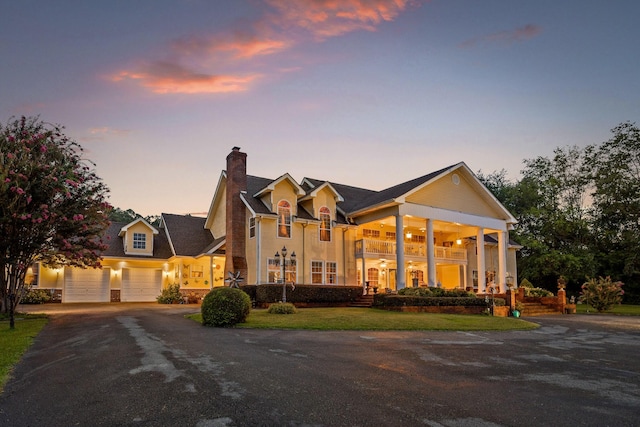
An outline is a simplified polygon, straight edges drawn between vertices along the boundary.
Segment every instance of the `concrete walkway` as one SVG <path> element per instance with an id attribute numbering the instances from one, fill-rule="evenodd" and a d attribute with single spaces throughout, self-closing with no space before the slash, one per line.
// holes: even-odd
<path id="1" fill-rule="evenodd" d="M 414 426 L 631 426 L 640 424 L 640 323 L 637 318 L 585 315 L 531 318 L 542 326 L 534 331 L 494 332 L 334 332 L 203 328 L 183 316 L 199 309 L 195 306 L 144 304 L 46 305 L 52 319 L 18 366 L 0 398 L 0 426 L 120 426 Z M 42 306 L 32 306 L 29 310 L 42 311 Z"/>

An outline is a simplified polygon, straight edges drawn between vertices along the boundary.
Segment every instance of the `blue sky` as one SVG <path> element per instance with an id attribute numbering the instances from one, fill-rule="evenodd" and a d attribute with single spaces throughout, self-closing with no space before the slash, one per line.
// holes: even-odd
<path id="1" fill-rule="evenodd" d="M 622 121 L 637 122 L 640 115 L 640 25 L 640 3 L 635 1 L 381 0 L 184 0 L 90 1 L 0 0 L 0 121 L 16 115 L 40 115 L 42 120 L 66 126 L 66 133 L 82 145 L 111 192 L 111 204 L 143 214 L 206 212 L 226 157 L 233 145 L 248 153 L 248 174 L 275 178 L 287 172 L 299 181 L 305 176 L 373 189 L 382 189 L 460 161 L 486 173 L 506 168 L 511 178 L 518 178 L 523 159 L 550 155 L 556 146 L 598 144 L 610 138 L 610 129 Z"/>

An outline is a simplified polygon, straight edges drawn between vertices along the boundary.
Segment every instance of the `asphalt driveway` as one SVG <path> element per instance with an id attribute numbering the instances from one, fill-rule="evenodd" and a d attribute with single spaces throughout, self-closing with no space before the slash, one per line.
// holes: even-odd
<path id="1" fill-rule="evenodd" d="M 48 305 L 53 317 L 18 366 L 0 398 L 0 426 L 192 426 L 203 427 L 248 426 L 575 426 L 640 426 L 640 323 L 637 318 L 590 315 L 558 316 L 529 319 L 542 324 L 536 331 L 496 332 L 340 332 L 223 329 L 202 327 L 183 317 L 198 307 L 149 304 L 109 304 L 101 305 Z"/>

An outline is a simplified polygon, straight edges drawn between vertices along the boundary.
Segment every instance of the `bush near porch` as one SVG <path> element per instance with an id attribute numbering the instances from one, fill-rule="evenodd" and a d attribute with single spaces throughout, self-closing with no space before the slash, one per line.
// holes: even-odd
<path id="1" fill-rule="evenodd" d="M 294 290 L 291 284 L 287 284 L 287 289 L 286 296 L 287 302 L 292 303 L 298 307 L 346 306 L 362 295 L 362 287 L 358 286 L 344 286 L 296 285 Z M 283 284 L 263 284 L 261 285 L 241 285 L 240 289 L 247 293 L 254 302 L 256 307 L 261 307 L 265 308 L 272 303 L 282 301 Z"/>
<path id="2" fill-rule="evenodd" d="M 374 296 L 373 307 L 392 311 L 442 313 L 457 314 L 479 314 L 487 312 L 488 304 L 486 298 L 481 298 L 472 293 L 457 289 L 453 290 L 445 290 L 438 288 L 406 288 L 399 291 L 397 295 L 391 294 L 382 294 Z M 508 307 L 505 307 L 506 299 L 497 297 L 492 300 L 497 309 L 501 309 L 500 314 L 494 313 L 496 315 L 508 315 Z"/>

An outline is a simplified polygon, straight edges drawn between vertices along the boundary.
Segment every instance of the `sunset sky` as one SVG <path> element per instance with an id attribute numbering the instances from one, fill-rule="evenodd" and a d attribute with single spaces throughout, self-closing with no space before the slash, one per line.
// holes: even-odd
<path id="1" fill-rule="evenodd" d="M 556 146 L 597 144 L 610 138 L 610 129 L 622 121 L 640 122 L 640 2 L 633 0 L 369 0 L 73 0 L 0 0 L 0 121 L 5 123 L 11 116 L 39 115 L 42 120 L 65 125 L 67 134 L 82 145 L 111 192 L 111 204 L 147 215 L 164 212 L 180 214 L 206 212 L 229 150 L 236 145 L 248 154 L 248 174 L 276 178 L 287 172 L 300 182 L 304 176 L 379 190 L 464 160 L 473 171 L 491 172 L 505 168 L 513 179 L 519 177 L 523 159 L 550 155 Z"/>

